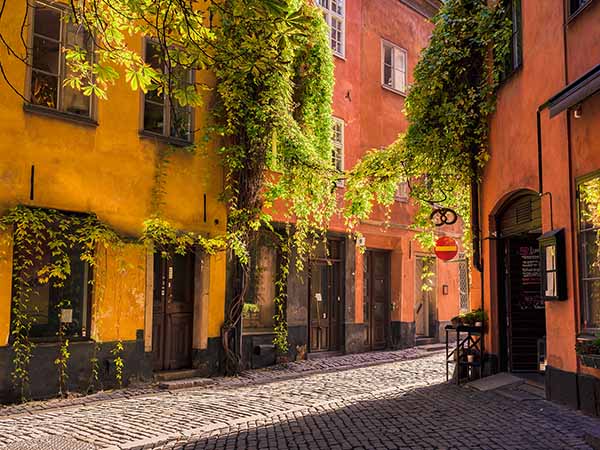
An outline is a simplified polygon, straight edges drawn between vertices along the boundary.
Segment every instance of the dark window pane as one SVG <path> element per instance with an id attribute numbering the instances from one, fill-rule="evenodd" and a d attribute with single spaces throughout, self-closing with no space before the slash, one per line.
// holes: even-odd
<path id="1" fill-rule="evenodd" d="M 34 320 L 31 330 L 31 337 L 46 337 L 51 338 L 57 336 L 61 322 L 66 335 L 72 337 L 84 336 L 87 332 L 88 302 L 88 266 L 80 259 L 81 251 L 73 249 L 70 256 L 71 268 L 71 274 L 64 282 L 62 286 L 53 286 L 52 282 L 42 284 L 35 280 L 32 284 L 33 289 L 30 298 L 28 312 Z M 46 264 L 52 259 L 48 250 L 44 260 Z"/>
<path id="2" fill-rule="evenodd" d="M 163 65 L 161 61 L 162 60 L 161 53 L 159 45 L 152 41 L 146 40 L 146 50 L 145 59 L 146 63 L 156 69 L 161 70 L 163 69 Z"/>
<path id="3" fill-rule="evenodd" d="M 44 6 L 36 6 L 35 10 L 34 27 L 34 33 L 51 38 L 58 41 L 60 37 L 60 12 L 52 8 Z"/>
<path id="4" fill-rule="evenodd" d="M 600 328 L 600 280 L 594 280 L 592 281 L 587 281 L 583 283 L 585 304 L 586 302 L 585 309 L 586 322 L 584 325 L 589 328 Z"/>
<path id="5" fill-rule="evenodd" d="M 148 101 L 145 101 L 144 110 L 144 130 L 150 131 L 156 133 L 163 134 L 164 130 L 163 128 L 164 116 L 164 109 L 163 105 L 157 104 L 152 103 Z"/>
<path id="6" fill-rule="evenodd" d="M 62 89 L 62 96 L 61 109 L 66 112 L 83 116 L 90 116 L 90 97 L 85 95 L 80 91 L 71 88 L 65 85 Z"/>
<path id="7" fill-rule="evenodd" d="M 31 103 L 51 108 L 57 108 L 58 77 L 44 74 L 34 70 L 32 73 L 31 96 Z"/>
<path id="8" fill-rule="evenodd" d="M 173 278 L 173 302 L 180 303 L 193 303 L 194 275 L 194 258 L 193 254 L 184 255 L 174 255 L 173 260 L 173 269 L 174 273 Z"/>
<path id="9" fill-rule="evenodd" d="M 597 230 L 592 230 L 581 233 L 582 246 L 582 250 L 585 260 L 583 270 L 583 276 L 587 278 L 596 277 L 600 277 L 600 263 L 598 243 L 599 236 Z"/>
<path id="10" fill-rule="evenodd" d="M 33 68 L 58 75 L 59 69 L 59 55 L 60 57 L 59 43 L 38 37 L 34 37 L 33 56 Z"/>
<path id="11" fill-rule="evenodd" d="M 191 109 L 187 107 L 176 106 L 176 107 L 171 108 L 171 136 L 180 139 L 187 140 L 191 140 Z"/>

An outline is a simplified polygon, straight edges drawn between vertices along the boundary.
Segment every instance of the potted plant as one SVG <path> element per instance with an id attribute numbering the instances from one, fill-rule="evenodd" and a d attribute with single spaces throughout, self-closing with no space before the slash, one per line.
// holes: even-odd
<path id="1" fill-rule="evenodd" d="M 591 339 L 578 341 L 576 345 L 576 353 L 581 361 L 582 365 L 589 367 L 600 369 L 600 336 L 595 339 Z"/>
<path id="2" fill-rule="evenodd" d="M 451 319 L 451 323 L 454 328 L 455 328 L 463 324 L 463 322 L 462 315 L 457 315 Z"/>

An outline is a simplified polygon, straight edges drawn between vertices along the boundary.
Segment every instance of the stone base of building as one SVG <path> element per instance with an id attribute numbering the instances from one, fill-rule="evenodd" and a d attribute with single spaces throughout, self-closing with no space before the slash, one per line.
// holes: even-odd
<path id="1" fill-rule="evenodd" d="M 192 355 L 192 368 L 199 370 L 202 375 L 207 377 L 219 374 L 221 373 L 222 361 L 222 346 L 220 337 L 212 337 L 208 339 L 207 348 L 202 350 L 194 349 Z"/>
<path id="2" fill-rule="evenodd" d="M 600 379 L 584 374 L 579 374 L 558 369 L 551 366 L 546 367 L 545 381 L 546 393 L 546 398 L 551 401 L 566 405 L 575 409 L 579 409 L 585 413 L 594 416 L 600 416 Z"/>
<path id="3" fill-rule="evenodd" d="M 415 322 L 411 322 L 391 321 L 391 332 L 390 347 L 393 349 L 401 349 L 414 347 L 416 342 L 416 331 Z"/>
<path id="4" fill-rule="evenodd" d="M 116 342 L 107 342 L 99 343 L 95 354 L 96 343 L 92 341 L 70 341 L 68 350 L 70 354 L 67 366 L 67 387 L 69 391 L 85 393 L 91 388 L 100 389 L 105 389 L 117 387 L 116 372 L 114 357 L 110 352 L 115 348 Z M 38 343 L 33 350 L 29 368 L 30 384 L 28 397 L 35 399 L 51 398 L 57 396 L 59 391 L 59 383 L 58 368 L 54 362 L 59 352 L 59 343 Z M 124 363 L 123 370 L 123 385 L 136 381 L 148 381 L 152 379 L 152 362 L 151 355 L 144 353 L 143 330 L 138 330 L 137 339 L 132 341 L 123 341 L 123 350 L 121 357 Z M 0 347 L 0 401 L 6 403 L 20 400 L 20 393 L 15 390 L 12 378 L 14 353 L 11 346 Z M 96 386 L 91 386 L 92 376 L 92 358 L 97 357 L 98 382 Z"/>

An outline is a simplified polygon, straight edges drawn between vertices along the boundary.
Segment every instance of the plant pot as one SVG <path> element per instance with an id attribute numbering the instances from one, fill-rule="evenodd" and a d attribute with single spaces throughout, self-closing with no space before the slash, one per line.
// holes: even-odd
<path id="1" fill-rule="evenodd" d="M 483 327 L 483 323 L 481 322 L 475 322 L 475 325 L 473 326 L 478 327 Z"/>
<path id="2" fill-rule="evenodd" d="M 473 363 L 475 359 L 475 355 L 470 354 L 468 355 L 467 356 L 467 362 L 469 363 Z"/>
<path id="3" fill-rule="evenodd" d="M 600 355 L 594 354 L 585 354 L 583 355 L 579 355 L 579 358 L 583 366 L 594 368 L 600 369 Z"/>

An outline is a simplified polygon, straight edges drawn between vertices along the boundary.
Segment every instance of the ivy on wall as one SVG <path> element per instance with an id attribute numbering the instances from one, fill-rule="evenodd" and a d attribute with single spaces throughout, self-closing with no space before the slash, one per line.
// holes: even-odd
<path id="1" fill-rule="evenodd" d="M 450 207 L 456 210 L 467 224 L 470 216 L 470 187 L 472 180 L 480 178 L 482 169 L 489 158 L 488 147 L 488 121 L 495 108 L 497 90 L 506 58 L 509 52 L 512 25 L 501 3 L 482 0 L 447 0 L 433 20 L 434 28 L 429 45 L 423 52 L 414 72 L 414 82 L 410 88 L 406 102 L 406 112 L 410 125 L 405 135 L 401 135 L 395 143 L 381 151 L 373 151 L 360 161 L 349 174 L 346 198 L 346 214 L 351 217 L 368 215 L 373 199 L 387 206 L 391 205 L 399 179 L 410 180 L 411 196 L 419 207 L 413 223 L 420 231 L 418 237 L 424 247 L 431 248 L 434 242 L 433 226 L 429 217 L 433 205 Z"/>

